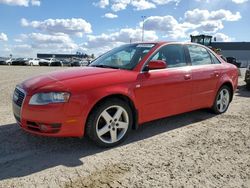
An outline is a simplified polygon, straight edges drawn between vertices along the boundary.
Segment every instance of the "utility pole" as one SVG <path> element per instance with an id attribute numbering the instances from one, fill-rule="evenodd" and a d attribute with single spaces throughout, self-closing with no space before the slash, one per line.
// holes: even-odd
<path id="1" fill-rule="evenodd" d="M 144 23 L 146 16 L 141 16 L 142 20 L 142 43 L 144 40 Z"/>

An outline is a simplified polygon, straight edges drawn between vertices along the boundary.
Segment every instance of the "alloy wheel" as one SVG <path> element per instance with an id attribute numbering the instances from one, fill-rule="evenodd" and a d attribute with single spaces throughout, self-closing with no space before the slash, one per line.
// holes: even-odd
<path id="1" fill-rule="evenodd" d="M 226 111 L 227 108 L 229 104 L 230 100 L 230 95 L 228 89 L 225 88 L 221 90 L 217 98 L 217 103 L 216 101 L 218 111 L 221 113 L 224 113 L 222 112 Z"/>
<path id="2" fill-rule="evenodd" d="M 128 113 L 122 106 L 114 105 L 103 110 L 99 116 L 96 123 L 96 132 L 98 137 L 102 142 L 110 144 L 115 143 L 122 139 L 126 133 L 128 129 L 129 125 L 129 117 Z"/>

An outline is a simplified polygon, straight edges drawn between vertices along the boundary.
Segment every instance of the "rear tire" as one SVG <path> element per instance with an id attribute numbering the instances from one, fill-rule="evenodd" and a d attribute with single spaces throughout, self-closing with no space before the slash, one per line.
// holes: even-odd
<path id="1" fill-rule="evenodd" d="M 86 125 L 86 135 L 97 145 L 103 147 L 112 147 L 117 145 L 124 141 L 131 129 L 133 120 L 132 112 L 130 106 L 125 102 L 119 99 L 114 98 L 105 101 L 99 105 L 95 107 L 89 116 Z"/>
<path id="2" fill-rule="evenodd" d="M 232 97 L 232 93 L 230 88 L 227 86 L 225 85 L 221 87 L 218 92 L 215 98 L 215 99 L 212 109 L 215 114 L 221 114 L 227 111 L 228 107 L 229 107 L 230 101 Z"/>

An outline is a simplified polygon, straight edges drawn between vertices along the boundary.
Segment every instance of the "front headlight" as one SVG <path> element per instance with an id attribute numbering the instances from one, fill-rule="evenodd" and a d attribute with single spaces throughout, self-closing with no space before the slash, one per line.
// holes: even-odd
<path id="1" fill-rule="evenodd" d="M 44 105 L 52 103 L 63 103 L 68 102 L 68 101 L 70 97 L 70 93 L 64 92 L 51 92 L 47 93 L 40 93 L 34 94 L 31 98 L 29 102 L 30 105 Z"/>

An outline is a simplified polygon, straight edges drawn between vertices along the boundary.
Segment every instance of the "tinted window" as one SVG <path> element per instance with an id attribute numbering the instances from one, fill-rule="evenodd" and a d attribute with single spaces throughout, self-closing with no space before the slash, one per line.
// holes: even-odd
<path id="1" fill-rule="evenodd" d="M 209 52 L 211 56 L 212 60 L 214 64 L 220 64 L 221 63 L 213 53 Z"/>
<path id="2" fill-rule="evenodd" d="M 152 60 L 164 60 L 167 64 L 168 68 L 177 67 L 179 67 L 186 66 L 185 53 L 182 45 L 167 45 L 163 47 L 152 57 L 151 61 Z"/>
<path id="3" fill-rule="evenodd" d="M 212 64 L 211 58 L 209 54 L 205 48 L 195 45 L 189 45 L 187 46 L 188 48 L 191 60 L 192 65 L 201 65 Z"/>

